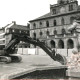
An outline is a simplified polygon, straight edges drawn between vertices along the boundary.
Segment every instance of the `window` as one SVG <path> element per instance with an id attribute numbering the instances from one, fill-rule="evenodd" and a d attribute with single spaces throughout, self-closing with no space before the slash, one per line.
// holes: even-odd
<path id="1" fill-rule="evenodd" d="M 40 27 L 42 24 L 42 22 L 40 22 Z"/>
<path id="2" fill-rule="evenodd" d="M 69 11 L 72 11 L 73 9 L 73 5 L 71 5 L 73 4 L 69 5 Z"/>
<path id="3" fill-rule="evenodd" d="M 58 25 L 57 24 L 55 19 L 54 22 L 54 26 Z"/>
<path id="4" fill-rule="evenodd" d="M 62 30 L 62 34 L 65 34 L 66 32 L 64 28 Z"/>
<path id="5" fill-rule="evenodd" d="M 56 44 L 55 45 L 55 41 L 51 40 L 50 42 L 51 46 L 51 48 L 55 48 Z"/>
<path id="6" fill-rule="evenodd" d="M 46 21 L 46 26 L 49 27 L 49 21 Z"/>
<path id="7" fill-rule="evenodd" d="M 70 49 L 74 48 L 74 43 L 72 39 L 69 39 L 67 42 L 67 48 Z"/>
<path id="8" fill-rule="evenodd" d="M 65 24 L 64 19 L 63 17 L 61 21 L 62 25 L 64 25 Z"/>
<path id="9" fill-rule="evenodd" d="M 71 17 L 70 20 L 70 24 L 72 24 L 75 19 L 75 17 Z"/>
<path id="10" fill-rule="evenodd" d="M 34 31 L 33 35 L 35 39 L 36 37 L 36 33 Z"/>
<path id="11" fill-rule="evenodd" d="M 36 24 L 34 22 L 33 27 L 34 30 L 36 28 Z"/>
<path id="12" fill-rule="evenodd" d="M 59 48 L 62 49 L 64 48 L 64 44 L 63 40 L 59 40 L 58 45 Z"/>
<path id="13" fill-rule="evenodd" d="M 40 32 L 40 36 L 44 35 L 43 34 L 41 30 Z"/>
<path id="14" fill-rule="evenodd" d="M 42 27 L 42 22 L 41 23 L 40 21 L 39 26 Z"/>
<path id="15" fill-rule="evenodd" d="M 49 35 L 50 34 L 48 30 L 47 30 L 46 34 Z"/>
<path id="16" fill-rule="evenodd" d="M 52 14 L 56 14 L 56 9 L 52 9 Z"/>
<path id="17" fill-rule="evenodd" d="M 57 33 L 57 30 L 54 30 L 54 35 L 58 34 Z"/>

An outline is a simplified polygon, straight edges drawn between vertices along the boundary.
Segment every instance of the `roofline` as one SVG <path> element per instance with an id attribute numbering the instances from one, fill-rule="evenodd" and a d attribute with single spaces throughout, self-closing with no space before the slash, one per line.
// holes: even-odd
<path id="1" fill-rule="evenodd" d="M 69 13 L 61 14 L 53 16 L 51 16 L 44 18 L 32 20 L 28 21 L 30 22 L 37 21 L 45 19 L 52 18 L 56 17 L 63 16 L 71 14 L 79 13 L 80 11 L 80 10 L 72 12 Z"/>
<path id="2" fill-rule="evenodd" d="M 72 2 L 62 4 L 58 4 L 50 5 L 50 8 L 62 6 L 73 3 L 77 2 L 75 3 L 78 4 L 78 1 L 74 1 Z"/>

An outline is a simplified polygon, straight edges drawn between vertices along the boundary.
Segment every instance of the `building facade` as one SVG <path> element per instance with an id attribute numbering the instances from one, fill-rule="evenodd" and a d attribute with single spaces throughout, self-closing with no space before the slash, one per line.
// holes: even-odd
<path id="1" fill-rule="evenodd" d="M 30 35 L 29 30 L 29 24 L 26 26 L 16 24 L 16 22 L 14 20 L 13 22 L 0 29 L 0 49 L 1 51 L 4 47 L 5 49 L 5 46 L 9 43 L 11 39 L 13 34 L 25 34 L 29 36 Z M 26 43 L 21 41 L 18 45 L 18 48 L 26 48 L 30 46 L 29 43 Z"/>
<path id="2" fill-rule="evenodd" d="M 5 46 L 5 30 L 6 29 L 2 28 L 0 30 L 0 50 L 4 48 Z"/>
<path id="3" fill-rule="evenodd" d="M 77 17 L 80 15 L 80 6 L 78 5 L 78 1 L 76 0 L 58 0 L 57 3 L 58 4 L 50 5 L 50 12 L 44 15 L 28 22 L 30 22 L 30 36 L 33 38 L 40 39 L 38 40 L 44 41 L 45 44 L 52 48 L 61 49 L 70 49 L 77 48 L 78 44 L 77 37 L 75 33 L 75 31 L 73 31 L 69 32 L 68 29 L 72 24 L 73 22 L 76 18 Z M 35 47 L 37 46 L 31 45 L 31 47 Z"/>

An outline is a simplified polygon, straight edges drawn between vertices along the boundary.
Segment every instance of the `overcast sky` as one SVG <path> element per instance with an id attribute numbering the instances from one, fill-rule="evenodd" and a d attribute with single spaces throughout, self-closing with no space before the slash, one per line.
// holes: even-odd
<path id="1" fill-rule="evenodd" d="M 8 24 L 12 22 L 12 21 L 16 21 L 17 24 L 26 25 L 28 21 L 34 19 L 47 13 L 50 11 L 50 4 L 56 4 L 57 2 L 57 0 L 0 0 L 0 27 L 3 27 Z M 80 0 L 78 0 L 78 1 L 80 5 Z"/>

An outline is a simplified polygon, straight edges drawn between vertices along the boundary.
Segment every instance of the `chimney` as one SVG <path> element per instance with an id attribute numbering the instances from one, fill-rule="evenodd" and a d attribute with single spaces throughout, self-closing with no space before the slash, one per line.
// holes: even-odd
<path id="1" fill-rule="evenodd" d="M 15 26 L 16 25 L 16 21 L 12 21 L 12 24 L 13 22 Z"/>

